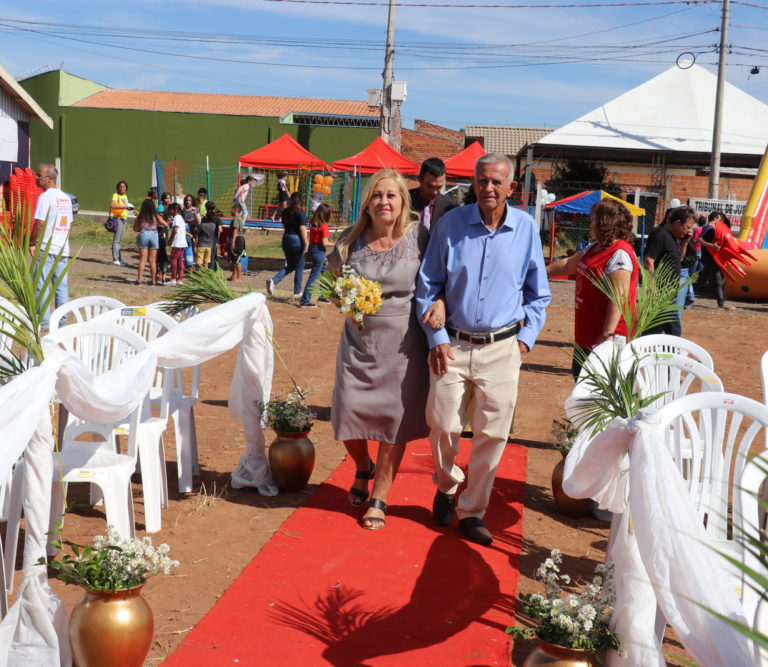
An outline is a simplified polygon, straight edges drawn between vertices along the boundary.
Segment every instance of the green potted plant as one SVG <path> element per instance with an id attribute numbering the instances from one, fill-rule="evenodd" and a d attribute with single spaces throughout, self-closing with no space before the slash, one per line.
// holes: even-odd
<path id="1" fill-rule="evenodd" d="M 582 365 L 582 372 L 578 382 L 583 384 L 581 388 L 586 395 L 576 400 L 576 405 L 570 417 L 579 430 L 588 429 L 592 436 L 596 435 L 616 417 L 628 419 L 634 418 L 640 410 L 650 405 L 664 394 L 642 397 L 637 384 L 640 360 L 636 355 L 630 364 L 620 362 L 622 352 L 620 346 L 616 345 L 607 356 L 590 355 L 590 351 L 576 346 L 576 353 Z M 635 304 L 631 304 L 626 294 L 616 289 L 608 277 L 598 280 L 590 277 L 593 284 L 599 289 L 619 308 L 628 327 L 630 341 L 641 336 L 647 331 L 674 318 L 679 307 L 675 303 L 676 295 L 680 289 L 694 280 L 695 276 L 681 285 L 678 277 L 672 268 L 662 263 L 653 274 L 641 267 L 641 280 L 637 287 Z"/>
<path id="2" fill-rule="evenodd" d="M 545 593 L 522 593 L 518 595 L 521 602 L 520 611 L 532 621 L 535 627 L 510 626 L 505 630 L 514 637 L 538 638 L 539 646 L 528 656 L 523 667 L 533 667 L 550 664 L 567 665 L 602 665 L 604 653 L 610 649 L 621 651 L 620 638 L 610 629 L 615 593 L 612 563 L 598 565 L 592 581 L 584 585 L 580 591 L 568 591 L 563 587 L 573 585 L 569 575 L 559 573 L 563 554 L 555 548 L 536 571 L 535 578 L 545 585 Z"/>
<path id="3" fill-rule="evenodd" d="M 306 404 L 304 393 L 297 385 L 290 393 L 283 397 L 277 397 L 266 403 L 262 402 L 257 403 L 263 424 L 274 429 L 278 437 L 270 444 L 268 456 L 271 471 L 279 490 L 287 492 L 298 491 L 305 487 L 311 475 L 314 466 L 315 456 L 314 446 L 308 436 L 312 426 L 315 415 Z"/>
<path id="4" fill-rule="evenodd" d="M 151 646 L 154 629 L 153 614 L 140 592 L 148 579 L 158 574 L 167 574 L 180 564 L 168 557 L 169 548 L 167 544 L 153 546 L 151 537 L 123 539 L 112 527 L 108 526 L 106 535 L 97 536 L 92 546 L 70 545 L 72 554 L 63 554 L 60 560 L 39 558 L 38 565 L 47 565 L 55 571 L 57 578 L 69 584 L 76 584 L 85 588 L 85 594 L 74 607 L 70 619 L 69 634 L 75 664 L 82 666 L 120 664 L 129 667 L 142 665 Z M 57 537 L 50 543 L 63 552 L 64 548 L 60 536 L 61 524 L 59 521 Z"/>

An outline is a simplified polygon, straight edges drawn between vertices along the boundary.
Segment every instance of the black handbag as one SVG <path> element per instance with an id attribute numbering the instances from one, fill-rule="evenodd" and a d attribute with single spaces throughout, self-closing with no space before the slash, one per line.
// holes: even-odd
<path id="1" fill-rule="evenodd" d="M 118 219 L 110 215 L 105 222 L 104 226 L 107 231 L 111 233 L 115 233 L 118 228 Z"/>

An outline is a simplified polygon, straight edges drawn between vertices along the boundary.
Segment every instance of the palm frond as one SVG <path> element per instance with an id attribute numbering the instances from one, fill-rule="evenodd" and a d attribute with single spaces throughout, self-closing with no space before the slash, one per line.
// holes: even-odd
<path id="1" fill-rule="evenodd" d="M 575 353 L 582 367 L 582 373 L 579 380 L 590 395 L 578 399 L 572 418 L 581 430 L 585 429 L 594 436 L 604 429 L 616 417 L 628 419 L 634 418 L 640 410 L 652 404 L 667 392 L 663 392 L 650 396 L 643 396 L 638 385 L 639 366 L 641 359 L 636 353 L 631 363 L 622 365 L 620 361 L 621 351 L 618 347 L 612 350 L 611 357 L 607 360 L 595 355 L 590 356 L 590 351 L 576 345 Z"/>
<path id="2" fill-rule="evenodd" d="M 26 370 L 30 359 L 39 362 L 43 359 L 40 337 L 40 327 L 43 317 L 55 296 L 55 291 L 74 262 L 75 257 L 67 259 L 61 250 L 53 259 L 51 269 L 44 278 L 45 260 L 49 254 L 51 246 L 51 238 L 44 244 L 38 244 L 34 254 L 30 257 L 30 235 L 33 225 L 32 210 L 24 203 L 11 212 L 11 225 L 0 224 L 0 296 L 5 301 L 0 301 L 0 326 L 6 338 L 18 347 L 17 351 L 6 349 L 0 355 L 0 380 L 5 380 Z M 52 281 L 53 273 L 63 261 L 65 265 L 57 281 Z M 4 207 L 0 204 L 0 220 L 5 217 Z"/>
<path id="3" fill-rule="evenodd" d="M 664 262 L 652 273 L 641 266 L 635 305 L 631 304 L 628 294 L 616 288 L 609 276 L 604 275 L 599 279 L 591 275 L 587 276 L 595 287 L 603 293 L 613 303 L 618 307 L 627 326 L 629 340 L 633 340 L 653 328 L 676 319 L 680 307 L 676 302 L 677 292 L 696 281 L 697 273 L 682 284 L 673 266 Z"/>
<path id="4" fill-rule="evenodd" d="M 201 269 L 186 274 L 184 283 L 174 288 L 163 306 L 162 310 L 172 316 L 176 315 L 191 306 L 199 306 L 206 303 L 214 303 L 219 304 L 228 302 L 238 297 L 230 288 L 224 276 L 224 272 L 217 266 L 215 270 Z"/>

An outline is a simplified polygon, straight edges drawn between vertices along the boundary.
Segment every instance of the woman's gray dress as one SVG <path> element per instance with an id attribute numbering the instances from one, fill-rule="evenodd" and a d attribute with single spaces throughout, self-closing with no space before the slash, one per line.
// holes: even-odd
<path id="1" fill-rule="evenodd" d="M 425 409 L 429 389 L 428 352 L 426 338 L 417 320 L 414 299 L 417 275 L 428 238 L 428 231 L 420 224 L 413 224 L 391 249 L 381 252 L 370 249 L 361 236 L 352 243 L 347 262 L 358 274 L 381 284 L 384 300 L 378 313 L 364 317 L 364 329 L 360 330 L 346 317 L 337 356 L 335 386 L 332 401 L 332 422 L 336 440 L 366 439 L 394 443 L 402 443 L 428 436 Z M 340 268 L 339 254 L 334 251 L 329 259 L 331 266 Z"/>

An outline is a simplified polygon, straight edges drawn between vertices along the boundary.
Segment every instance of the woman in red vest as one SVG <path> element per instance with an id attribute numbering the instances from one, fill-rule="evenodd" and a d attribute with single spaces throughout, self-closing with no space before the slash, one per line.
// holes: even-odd
<path id="1" fill-rule="evenodd" d="M 591 211 L 592 222 L 590 232 L 593 241 L 586 249 L 547 267 L 547 275 L 551 277 L 575 275 L 575 343 L 587 351 L 606 340 L 610 340 L 616 335 L 627 336 L 627 327 L 617 306 L 592 284 L 588 276 L 600 280 L 607 275 L 616 290 L 627 295 L 631 304 L 635 303 L 639 268 L 633 245 L 634 238 L 631 214 L 624 204 L 614 199 L 606 198 L 595 204 Z M 578 356 L 574 355 L 572 371 L 576 380 L 581 368 Z"/>

